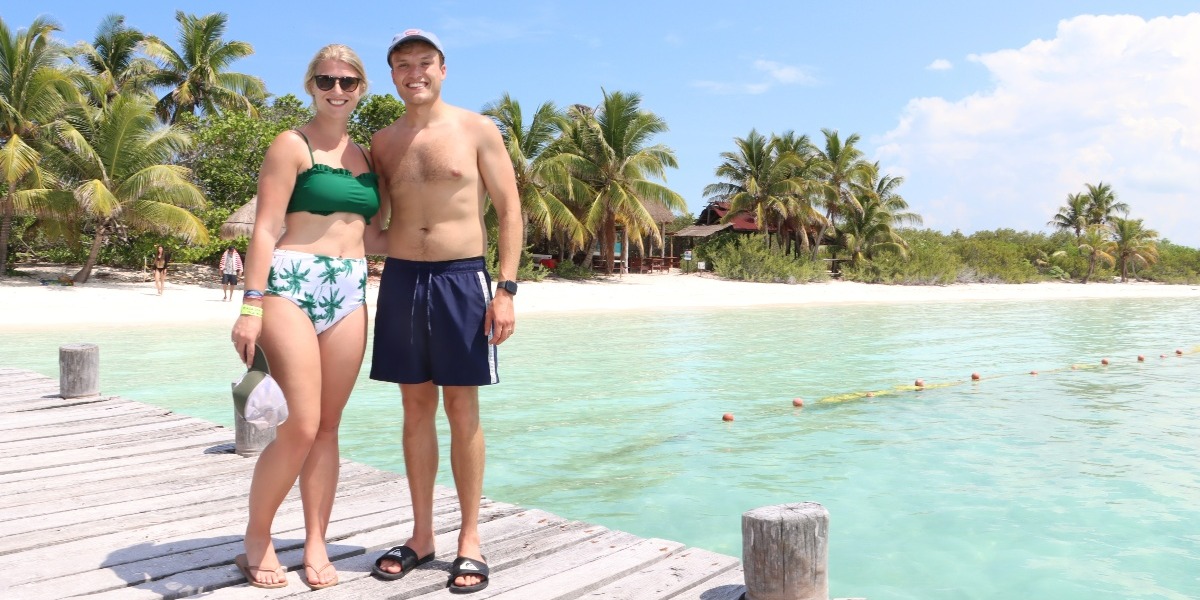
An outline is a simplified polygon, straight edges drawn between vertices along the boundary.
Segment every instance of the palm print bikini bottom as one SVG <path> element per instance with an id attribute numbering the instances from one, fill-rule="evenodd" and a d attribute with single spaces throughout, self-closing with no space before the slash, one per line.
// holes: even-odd
<path id="1" fill-rule="evenodd" d="M 289 299 L 308 315 L 318 335 L 364 304 L 366 299 L 367 265 L 365 258 L 339 258 L 281 249 L 275 249 L 273 256 L 265 293 Z"/>

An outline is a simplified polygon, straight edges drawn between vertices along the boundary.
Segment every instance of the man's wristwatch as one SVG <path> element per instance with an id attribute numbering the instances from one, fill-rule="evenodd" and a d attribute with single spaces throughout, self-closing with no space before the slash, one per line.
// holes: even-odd
<path id="1" fill-rule="evenodd" d="M 507 280 L 502 281 L 498 281 L 496 285 L 497 287 L 497 291 L 502 290 L 506 291 L 509 295 L 514 296 L 516 295 L 518 286 L 515 281 Z"/>

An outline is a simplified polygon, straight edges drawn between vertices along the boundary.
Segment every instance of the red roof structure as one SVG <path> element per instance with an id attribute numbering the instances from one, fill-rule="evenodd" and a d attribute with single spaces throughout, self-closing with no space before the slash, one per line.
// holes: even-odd
<path id="1" fill-rule="evenodd" d="M 729 203 L 724 201 L 712 201 L 702 210 L 696 221 L 696 225 L 713 225 L 721 223 L 729 211 Z M 760 232 L 755 215 L 749 211 L 740 211 L 729 222 L 735 232 L 744 233 Z M 775 227 L 768 222 L 767 230 L 771 232 L 775 232 Z"/>

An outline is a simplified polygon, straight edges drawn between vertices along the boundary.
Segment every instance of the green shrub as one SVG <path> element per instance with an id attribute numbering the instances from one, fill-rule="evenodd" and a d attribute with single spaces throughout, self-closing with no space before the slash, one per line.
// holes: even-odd
<path id="1" fill-rule="evenodd" d="M 957 281 L 964 266 L 961 258 L 952 248 L 954 241 L 944 234 L 929 230 L 905 230 L 901 234 L 908 244 L 908 257 L 904 258 L 895 252 L 881 252 L 868 261 L 842 266 L 841 271 L 843 280 L 871 283 L 914 285 L 947 285 Z"/>
<path id="2" fill-rule="evenodd" d="M 794 284 L 821 280 L 827 278 L 823 264 L 814 263 L 806 259 L 786 255 L 777 247 L 768 248 L 766 243 L 761 236 L 743 236 L 733 242 L 716 245 L 707 251 L 704 260 L 711 260 L 716 273 L 725 278 L 737 280 Z"/>
<path id="3" fill-rule="evenodd" d="M 1200 283 L 1200 250 L 1174 244 L 1166 239 L 1157 245 L 1159 257 L 1155 264 L 1140 269 L 1136 272 L 1136 276 L 1141 279 L 1165 283 L 1188 284 Z"/>

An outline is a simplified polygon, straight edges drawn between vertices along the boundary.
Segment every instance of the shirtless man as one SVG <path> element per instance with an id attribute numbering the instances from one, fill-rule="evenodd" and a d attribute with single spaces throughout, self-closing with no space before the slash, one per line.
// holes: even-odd
<path id="1" fill-rule="evenodd" d="M 498 383 L 495 349 L 515 331 L 513 301 L 523 226 L 514 172 L 498 128 L 489 118 L 445 103 L 439 95 L 446 71 L 441 43 L 431 32 L 410 29 L 394 37 L 387 54 L 392 79 L 407 110 L 402 117 L 373 136 L 372 145 L 383 206 L 390 209 L 390 224 L 382 238 L 367 243 L 379 249 L 386 242 L 387 259 L 379 292 L 371 379 L 399 383 L 404 409 L 403 446 L 414 517 L 413 536 L 377 559 L 374 574 L 383 579 L 396 580 L 434 557 L 433 496 L 439 453 L 435 423 L 440 391 L 451 430 L 451 464 L 462 516 L 457 555 L 447 585 L 453 593 L 468 593 L 486 588 L 488 572 L 480 546 L 478 518 L 484 471 L 485 444 L 479 416 L 478 386 Z M 488 240 L 484 222 L 485 196 L 490 198 L 499 219 L 499 277 L 494 297 L 484 262 Z"/>

